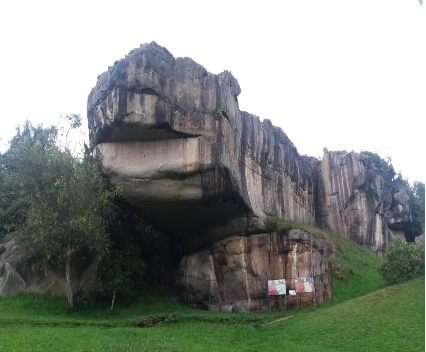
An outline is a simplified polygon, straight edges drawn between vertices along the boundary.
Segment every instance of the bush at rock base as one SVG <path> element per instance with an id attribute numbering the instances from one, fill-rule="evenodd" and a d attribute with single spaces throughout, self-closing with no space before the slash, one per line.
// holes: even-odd
<path id="1" fill-rule="evenodd" d="M 388 284 L 393 284 L 400 283 L 421 275 L 424 275 L 425 271 L 425 253 L 416 243 L 407 243 L 404 237 L 398 236 L 386 249 L 384 261 L 378 270 Z"/>

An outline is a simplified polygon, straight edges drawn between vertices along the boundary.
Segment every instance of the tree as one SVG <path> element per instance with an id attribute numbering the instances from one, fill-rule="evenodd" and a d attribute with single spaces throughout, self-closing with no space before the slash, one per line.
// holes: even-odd
<path id="1" fill-rule="evenodd" d="M 11 200 L 13 204 L 24 204 L 14 217 L 8 219 L 11 224 L 18 217 L 13 229 L 13 236 L 34 260 L 35 264 L 42 265 L 46 264 L 65 265 L 65 273 L 67 286 L 68 306 L 73 309 L 73 296 L 70 269 L 71 260 L 80 251 L 84 249 L 100 253 L 108 249 L 109 239 L 106 229 L 108 218 L 113 206 L 112 199 L 119 192 L 119 188 L 105 189 L 104 180 L 96 163 L 90 158 L 80 159 L 72 155 L 67 146 L 59 148 L 57 138 L 57 129 L 46 130 L 39 126 L 35 128 L 27 121 L 23 136 L 19 131 L 6 154 L 7 162 L 2 165 L 2 197 Z M 48 143 L 42 143 L 47 138 L 35 138 L 38 132 L 43 136 L 47 136 Z M 11 182 L 3 183 L 4 177 Z"/>
<path id="2" fill-rule="evenodd" d="M 425 273 L 425 253 L 416 243 L 407 243 L 403 236 L 397 236 L 393 242 L 389 244 L 386 250 L 384 261 L 381 265 L 378 270 L 388 284 L 393 284 L 400 283 L 421 275 Z"/>
<path id="3" fill-rule="evenodd" d="M 414 242 L 416 237 L 421 235 L 425 233 L 425 187 L 424 182 L 416 181 L 411 188 L 412 197 L 411 210 L 411 214 L 412 220 L 408 226 L 405 230 L 405 235 L 408 242 Z"/>
<path id="4" fill-rule="evenodd" d="M 418 198 L 421 203 L 422 206 L 425 207 L 425 185 L 423 182 L 419 181 L 415 181 L 413 186 L 412 189 L 414 193 L 414 195 Z"/>
<path id="5" fill-rule="evenodd" d="M 0 239 L 13 236 L 16 230 L 25 223 L 27 213 L 31 205 L 31 201 L 35 195 L 36 191 L 42 192 L 51 181 L 48 176 L 50 175 L 44 172 L 50 163 L 50 155 L 57 149 L 56 142 L 58 134 L 57 128 L 53 126 L 48 128 L 41 126 L 34 127 L 29 121 L 25 121 L 22 129 L 18 126 L 16 134 L 10 142 L 9 148 L 4 154 L 0 154 Z"/>
<path id="6" fill-rule="evenodd" d="M 145 263 L 140 257 L 140 251 L 139 247 L 128 242 L 123 249 L 111 249 L 104 259 L 97 279 L 93 284 L 90 291 L 92 298 L 99 299 L 111 299 L 111 311 L 113 309 L 117 294 L 126 297 L 133 296 L 136 292 L 136 285 L 135 276 L 142 278 L 145 268 Z"/>

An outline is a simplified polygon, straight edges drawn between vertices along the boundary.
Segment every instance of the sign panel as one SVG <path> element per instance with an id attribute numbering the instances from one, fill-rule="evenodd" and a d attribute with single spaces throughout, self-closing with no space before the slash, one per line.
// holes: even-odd
<path id="1" fill-rule="evenodd" d="M 285 279 L 282 279 L 278 280 L 268 280 L 268 290 L 269 296 L 284 295 L 286 295 L 286 283 Z"/>
<path id="2" fill-rule="evenodd" d="M 291 296 L 295 296 L 296 294 L 296 290 L 289 290 L 290 297 Z"/>
<path id="3" fill-rule="evenodd" d="M 296 278 L 295 281 L 296 293 L 312 293 L 313 291 L 313 279 L 310 277 L 303 277 L 299 278 Z"/>

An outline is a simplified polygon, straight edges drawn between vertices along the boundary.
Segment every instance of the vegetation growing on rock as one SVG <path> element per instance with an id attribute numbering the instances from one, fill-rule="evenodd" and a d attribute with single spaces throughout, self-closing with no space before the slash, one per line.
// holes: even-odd
<path id="1" fill-rule="evenodd" d="M 375 153 L 368 151 L 362 151 L 361 154 L 369 156 L 371 160 L 378 170 L 383 176 L 384 179 L 388 181 L 392 181 L 396 175 L 396 173 L 393 167 L 391 158 L 390 157 L 382 158 L 376 153 Z"/>
<path id="2" fill-rule="evenodd" d="M 222 119 L 223 116 L 222 111 L 222 110 L 217 108 L 212 111 L 212 113 L 213 119 L 218 120 Z"/>

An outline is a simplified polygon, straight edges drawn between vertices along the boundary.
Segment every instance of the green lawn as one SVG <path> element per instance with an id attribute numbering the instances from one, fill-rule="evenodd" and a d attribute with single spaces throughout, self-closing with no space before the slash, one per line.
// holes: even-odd
<path id="1" fill-rule="evenodd" d="M 287 312 L 292 318 L 266 326 L 265 322 L 273 321 L 282 315 L 278 313 L 264 314 L 232 314 L 205 312 L 183 307 L 169 299 L 144 298 L 130 306 L 111 313 L 103 309 L 81 309 L 71 314 L 66 314 L 64 300 L 50 299 L 40 296 L 23 296 L 0 299 L 0 351 L 222 351 L 421 351 L 425 350 L 425 279 L 419 278 L 401 285 L 391 286 L 342 303 L 299 312 Z M 133 326 L 139 322 L 151 322 L 161 315 L 163 321 L 151 327 L 142 328 Z"/>
<path id="2" fill-rule="evenodd" d="M 425 351 L 425 277 L 400 285 L 385 287 L 382 277 L 376 271 L 382 259 L 348 240 L 330 232 L 315 228 L 309 228 L 293 223 L 286 223 L 293 228 L 304 228 L 317 236 L 330 240 L 336 246 L 336 254 L 331 260 L 333 265 L 340 268 L 340 272 L 335 271 L 333 277 L 335 296 L 335 304 L 330 302 L 321 307 L 308 309 L 304 311 L 275 312 L 263 314 L 240 314 L 207 312 L 182 306 L 169 297 L 141 294 L 136 301 L 123 305 L 117 302 L 113 313 L 106 307 L 87 307 L 77 300 L 73 313 L 66 313 L 67 303 L 65 298 L 31 295 L 0 298 L 0 351 L 232 351 Z M 292 316 L 286 320 L 277 320 Z"/>

